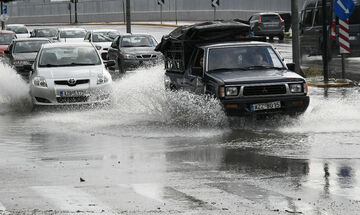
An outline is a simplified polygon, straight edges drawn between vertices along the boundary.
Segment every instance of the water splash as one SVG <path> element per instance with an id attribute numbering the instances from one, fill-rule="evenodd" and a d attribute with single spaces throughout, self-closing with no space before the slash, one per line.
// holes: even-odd
<path id="1" fill-rule="evenodd" d="M 31 110 L 31 99 L 29 93 L 29 87 L 27 83 L 22 79 L 20 75 L 16 73 L 16 71 L 6 64 L 0 61 L 0 73 L 1 77 L 0 82 L 0 112 L 7 111 L 27 111 Z"/>

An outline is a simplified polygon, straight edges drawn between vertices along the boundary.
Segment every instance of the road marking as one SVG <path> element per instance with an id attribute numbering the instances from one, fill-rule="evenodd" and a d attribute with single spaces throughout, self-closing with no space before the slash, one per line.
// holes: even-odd
<path id="1" fill-rule="evenodd" d="M 111 212 L 111 208 L 101 202 L 94 197 L 85 192 L 78 188 L 69 187 L 63 186 L 35 186 L 31 188 L 45 198 L 50 200 L 55 206 L 59 207 L 59 209 L 69 211 L 95 212 Z"/>

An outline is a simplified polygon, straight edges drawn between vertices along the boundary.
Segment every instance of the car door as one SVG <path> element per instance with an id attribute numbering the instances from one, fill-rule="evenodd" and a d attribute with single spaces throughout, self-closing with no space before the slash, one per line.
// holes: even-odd
<path id="1" fill-rule="evenodd" d="M 199 49 L 194 52 L 192 59 L 191 57 L 190 66 L 187 75 L 186 80 L 184 83 L 184 87 L 195 93 L 199 94 L 203 94 L 204 92 L 203 76 L 204 74 L 204 51 L 201 49 Z M 201 61 L 203 62 L 201 65 Z"/>

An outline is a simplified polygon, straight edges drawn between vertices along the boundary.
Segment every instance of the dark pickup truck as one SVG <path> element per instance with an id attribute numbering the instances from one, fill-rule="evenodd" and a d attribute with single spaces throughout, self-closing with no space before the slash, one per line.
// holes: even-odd
<path id="1" fill-rule="evenodd" d="M 165 85 L 167 89 L 176 90 L 185 90 L 212 95 L 221 101 L 227 114 L 241 116 L 246 115 L 263 114 L 270 115 L 279 113 L 283 114 L 296 115 L 305 112 L 309 104 L 308 89 L 306 81 L 303 77 L 289 70 L 279 54 L 270 43 L 255 41 L 259 38 L 249 38 L 249 26 L 243 23 L 232 21 L 216 21 L 187 26 L 182 26 L 162 38 L 162 42 L 155 48 L 165 55 Z"/>

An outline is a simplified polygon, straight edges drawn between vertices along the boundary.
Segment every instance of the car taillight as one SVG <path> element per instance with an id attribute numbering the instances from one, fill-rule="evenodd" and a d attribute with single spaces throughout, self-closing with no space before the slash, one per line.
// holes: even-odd
<path id="1" fill-rule="evenodd" d="M 259 16 L 259 21 L 258 19 L 257 24 L 260 24 L 262 22 L 262 18 L 263 17 Z"/>

